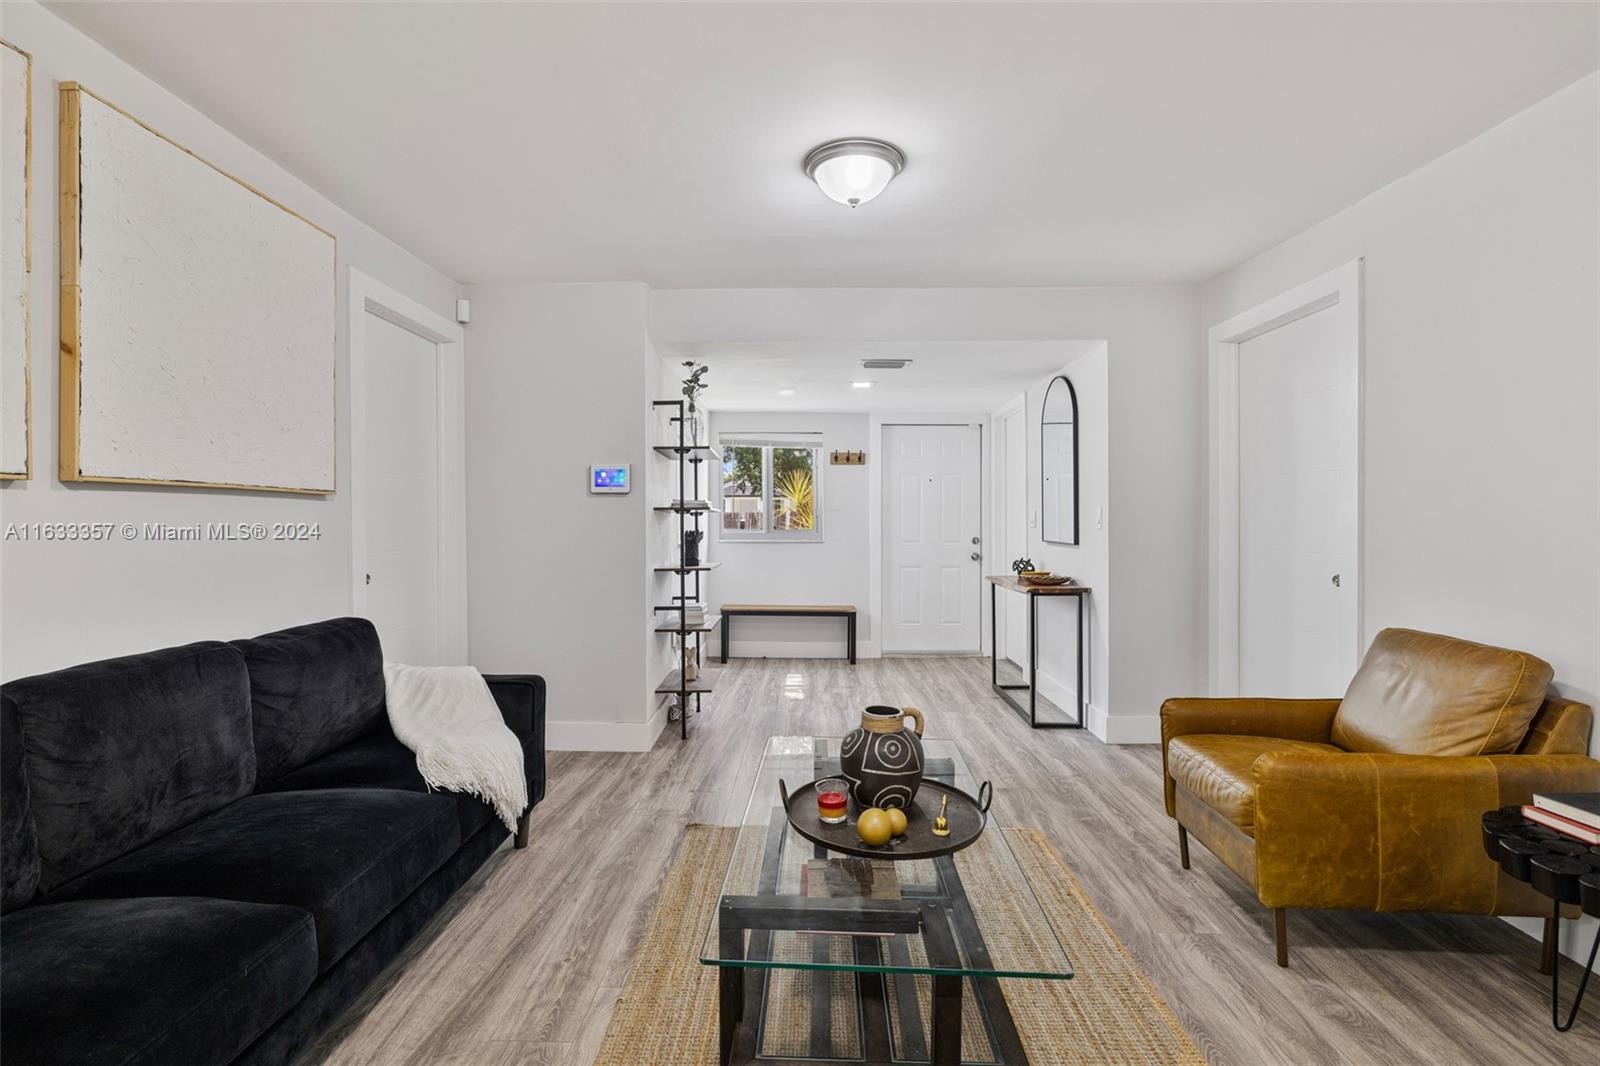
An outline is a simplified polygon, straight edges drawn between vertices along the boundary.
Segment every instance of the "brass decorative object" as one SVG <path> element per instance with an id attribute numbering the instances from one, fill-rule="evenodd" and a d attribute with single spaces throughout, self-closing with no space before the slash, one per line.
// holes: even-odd
<path id="1" fill-rule="evenodd" d="M 941 803 L 940 814 L 935 818 L 931 831 L 933 835 L 942 837 L 950 835 L 950 828 L 948 819 L 945 813 L 948 807 L 949 796 L 945 793 Z"/>

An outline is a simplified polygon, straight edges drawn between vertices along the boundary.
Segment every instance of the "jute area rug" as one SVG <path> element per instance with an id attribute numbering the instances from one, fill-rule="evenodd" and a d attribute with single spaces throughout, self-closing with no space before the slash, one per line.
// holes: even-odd
<path id="1" fill-rule="evenodd" d="M 1033 1065 L 1201 1066 L 1205 1060 L 1167 1006 L 1085 896 L 1073 875 L 1036 829 L 1004 829 L 1009 844 L 1073 963 L 1075 978 L 1069 981 L 1001 980 L 1006 1000 Z M 735 829 L 691 824 L 668 873 L 596 1060 L 597 1066 L 710 1066 L 718 1062 L 718 969 L 698 962 L 702 939 L 715 910 L 736 837 Z"/>

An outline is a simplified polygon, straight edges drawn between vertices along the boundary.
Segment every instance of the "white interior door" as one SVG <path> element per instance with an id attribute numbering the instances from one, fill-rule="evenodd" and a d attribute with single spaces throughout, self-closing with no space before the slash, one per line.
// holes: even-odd
<path id="1" fill-rule="evenodd" d="M 883 536 L 886 622 L 882 650 L 892 652 L 975 652 L 979 649 L 980 542 L 980 431 L 976 425 L 886 425 L 883 429 Z"/>
<path id="2" fill-rule="evenodd" d="M 991 560 L 990 573 L 1007 573 L 1011 561 L 1028 556 L 1027 509 L 1026 411 L 1020 407 L 1002 417 L 996 444 L 1002 452 L 1000 482 L 1002 526 L 996 533 L 999 543 L 999 557 Z M 1026 602 L 1024 597 L 1013 595 L 995 597 L 999 613 L 999 655 L 1022 666 L 1027 660 Z"/>
<path id="3" fill-rule="evenodd" d="M 1358 436 L 1358 354 L 1336 308 L 1329 306 L 1238 344 L 1239 538 L 1239 692 L 1249 696 L 1322 697 L 1339 695 L 1347 686 L 1357 663 Z"/>
<path id="4" fill-rule="evenodd" d="M 368 576 L 366 614 L 376 625 L 386 660 L 419 665 L 441 664 L 439 464 L 440 446 L 439 345 L 374 314 L 365 313 L 364 419 L 366 568 Z"/>

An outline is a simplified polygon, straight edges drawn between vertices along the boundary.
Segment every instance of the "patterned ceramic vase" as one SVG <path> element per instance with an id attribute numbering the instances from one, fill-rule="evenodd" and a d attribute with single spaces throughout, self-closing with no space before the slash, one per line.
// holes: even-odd
<path id="1" fill-rule="evenodd" d="M 842 776 L 850 782 L 852 795 L 860 807 L 909 808 L 921 784 L 924 768 L 924 755 L 920 739 L 924 728 L 923 714 L 915 708 L 872 706 L 863 710 L 861 726 L 844 737 L 840 748 Z M 903 727 L 907 717 L 914 719 L 915 731 L 910 733 Z"/>

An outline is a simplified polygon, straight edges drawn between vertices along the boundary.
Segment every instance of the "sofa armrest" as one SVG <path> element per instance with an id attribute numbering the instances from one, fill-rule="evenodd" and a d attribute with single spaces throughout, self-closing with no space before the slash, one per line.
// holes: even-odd
<path id="1" fill-rule="evenodd" d="M 528 782 L 530 809 L 544 797 L 546 779 L 545 756 L 545 714 L 546 688 L 544 679 L 537 675 L 503 674 L 485 674 L 484 678 L 508 726 L 522 743 Z"/>
<path id="2" fill-rule="evenodd" d="M 1175 784 L 1167 769 L 1167 748 L 1171 740 L 1179 736 L 1197 734 L 1225 734 L 1263 736 L 1325 743 L 1329 741 L 1333 719 L 1340 703 L 1340 699 L 1196 698 L 1174 698 L 1165 701 L 1160 710 L 1164 790 L 1167 814 L 1175 816 Z"/>
<path id="3" fill-rule="evenodd" d="M 1257 892 L 1265 906 L 1486 914 L 1527 913 L 1514 882 L 1503 881 L 1499 868 L 1484 855 L 1481 842 L 1481 814 L 1502 806 L 1530 802 L 1533 791 L 1586 791 L 1600 789 L 1600 762 L 1579 755 L 1452 757 L 1357 753 L 1276 752 L 1263 755 L 1253 766 L 1256 801 L 1255 827 Z"/>

